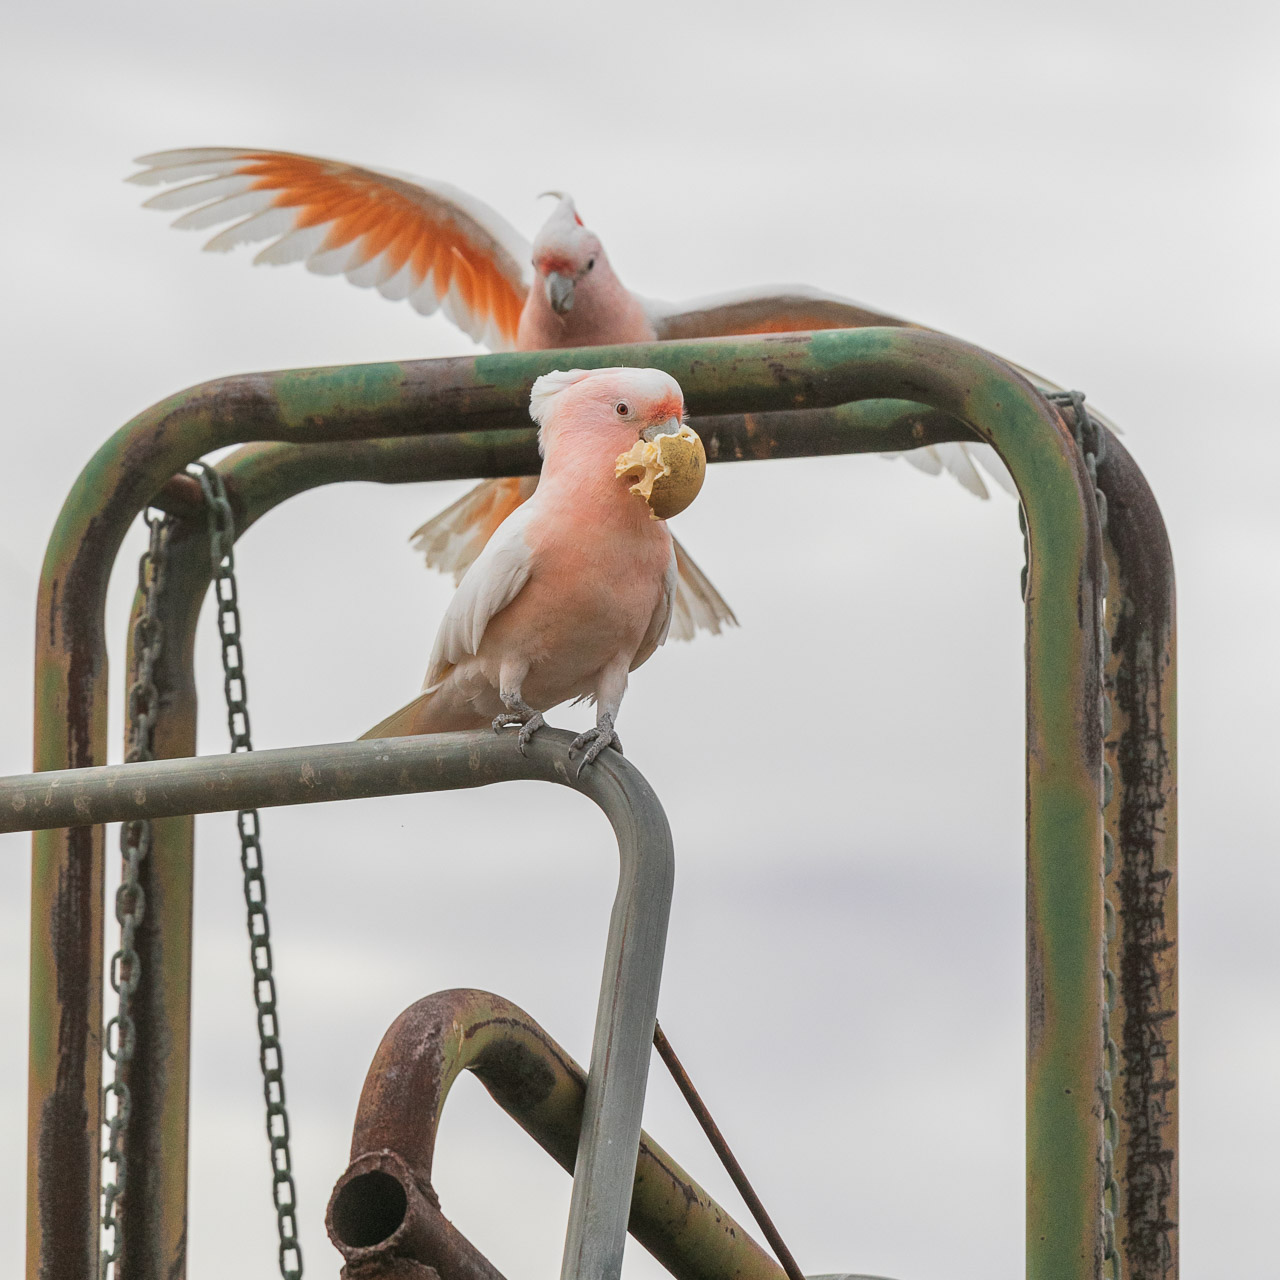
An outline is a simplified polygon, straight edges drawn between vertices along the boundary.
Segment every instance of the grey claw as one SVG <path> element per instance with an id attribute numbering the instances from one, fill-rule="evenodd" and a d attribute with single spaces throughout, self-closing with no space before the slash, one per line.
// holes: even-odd
<path id="1" fill-rule="evenodd" d="M 611 746 L 621 754 L 622 750 L 620 740 L 611 726 L 607 728 L 596 726 L 585 731 L 577 736 L 570 745 L 569 752 L 571 756 L 577 751 L 586 748 L 582 759 L 575 774 L 575 778 L 579 777 L 584 769 L 595 761 L 604 750 Z"/>
<path id="2" fill-rule="evenodd" d="M 526 749 L 535 732 L 546 724 L 542 712 L 538 712 L 524 723 L 518 736 L 518 746 L 522 755 L 527 755 Z"/>
<path id="3" fill-rule="evenodd" d="M 495 733 L 500 733 L 505 727 L 520 726 L 517 744 L 522 755 L 527 755 L 527 746 L 536 732 L 546 724 L 541 711 L 528 716 L 515 712 L 503 712 L 493 718 L 492 727 Z"/>

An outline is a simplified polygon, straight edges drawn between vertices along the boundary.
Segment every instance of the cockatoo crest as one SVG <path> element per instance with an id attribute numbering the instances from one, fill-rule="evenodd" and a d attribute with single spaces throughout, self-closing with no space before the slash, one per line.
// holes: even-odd
<path id="1" fill-rule="evenodd" d="M 577 277 L 592 259 L 600 257 L 603 252 L 601 243 L 596 235 L 586 228 L 575 207 L 572 197 L 560 192 L 549 191 L 542 194 L 557 198 L 558 203 L 536 236 L 532 246 L 532 261 L 539 272 L 557 271 Z"/>
<path id="2" fill-rule="evenodd" d="M 555 398 L 568 388 L 591 375 L 592 371 L 577 369 L 565 371 L 553 371 L 541 376 L 533 383 L 530 400 L 530 416 L 540 427 L 544 425 L 547 414 L 551 411 Z"/>
<path id="3" fill-rule="evenodd" d="M 533 383 L 530 399 L 530 416 L 541 428 L 545 428 L 549 417 L 557 408 L 560 397 L 568 390 L 586 381 L 609 380 L 611 393 L 628 397 L 642 397 L 666 412 L 682 416 L 683 396 L 678 382 L 670 375 L 659 369 L 624 366 L 613 366 L 590 370 L 577 369 L 551 372 L 541 376 Z"/>

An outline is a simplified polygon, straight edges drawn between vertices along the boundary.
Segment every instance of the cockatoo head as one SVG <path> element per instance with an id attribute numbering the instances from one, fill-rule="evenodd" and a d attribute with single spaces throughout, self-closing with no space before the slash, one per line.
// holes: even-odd
<path id="1" fill-rule="evenodd" d="M 546 444 L 568 431 L 588 431 L 595 437 L 608 438 L 609 447 L 628 447 L 641 439 L 651 441 L 660 435 L 678 433 L 683 421 L 684 406 L 682 390 L 674 378 L 662 371 L 649 368 L 614 367 L 595 370 L 557 371 L 541 376 L 532 384 L 530 414 L 541 429 L 539 438 Z"/>
<path id="2" fill-rule="evenodd" d="M 543 193 L 558 199 L 556 207 L 534 240 L 532 261 L 538 277 L 535 287 L 543 288 L 549 305 L 557 315 L 563 316 L 573 309 L 578 288 L 589 288 L 596 273 L 608 273 L 610 268 L 599 238 L 584 226 L 571 197 L 559 192 Z"/>
<path id="3" fill-rule="evenodd" d="M 549 467 L 585 467 L 603 483 L 606 478 L 647 503 L 654 518 L 666 519 L 691 503 L 701 486 L 707 460 L 700 439 L 684 422 L 683 394 L 675 378 L 657 369 L 616 367 L 591 371 L 577 370 L 549 373 L 534 381 L 529 412 L 540 428 L 538 444 Z"/>

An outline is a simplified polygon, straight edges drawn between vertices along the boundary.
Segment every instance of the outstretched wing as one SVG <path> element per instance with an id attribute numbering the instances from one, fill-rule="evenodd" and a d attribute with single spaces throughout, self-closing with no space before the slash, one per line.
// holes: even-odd
<path id="1" fill-rule="evenodd" d="M 800 285 L 776 285 L 723 294 L 679 303 L 645 301 L 646 311 L 660 339 L 693 338 L 870 326 L 907 327 L 939 332 L 842 297 Z M 901 457 L 930 475 L 946 471 L 980 499 L 989 496 L 983 473 L 1016 497 L 1016 490 L 1006 468 L 990 446 L 958 442 L 881 455 L 889 459 Z M 1021 366 L 1010 364 L 1044 394 L 1062 391 L 1060 386 Z M 1091 407 L 1092 416 L 1116 432 L 1116 426 Z"/>
<path id="2" fill-rule="evenodd" d="M 513 601 L 529 578 L 531 553 L 524 537 L 525 529 L 534 513 L 534 504 L 525 503 L 504 521 L 465 574 L 446 611 L 436 638 L 424 683 L 425 691 L 434 688 L 463 657 L 477 653 L 490 620 Z"/>
<path id="3" fill-rule="evenodd" d="M 819 290 L 800 285 L 771 285 L 675 303 L 645 300 L 645 308 L 659 339 L 695 338 L 873 326 L 918 327 L 898 317 Z"/>
<path id="4" fill-rule="evenodd" d="M 408 299 L 417 311 L 428 315 L 438 308 L 476 341 L 497 349 L 511 349 L 531 279 L 529 243 L 490 207 L 449 185 L 403 174 L 291 153 L 230 148 L 203 148 L 152 153 L 137 159 L 145 168 L 127 180 L 142 185 L 170 185 L 145 203 L 148 208 L 186 211 L 172 225 L 187 229 L 205 229 L 232 222 L 205 245 L 207 250 L 226 251 L 241 243 L 270 241 L 255 257 L 255 263 L 276 265 L 299 261 L 320 275 L 344 275 L 358 287 L 375 287 L 390 300 Z"/>

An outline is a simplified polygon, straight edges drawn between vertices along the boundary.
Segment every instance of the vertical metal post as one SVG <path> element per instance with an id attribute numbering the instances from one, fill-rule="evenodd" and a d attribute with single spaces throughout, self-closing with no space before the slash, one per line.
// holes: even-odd
<path id="1" fill-rule="evenodd" d="M 96 1273 L 98 1240 L 96 1208 L 100 1192 L 104 841 L 102 828 L 79 828 L 34 833 L 32 847 L 27 1194 L 28 1280 L 85 1280 Z M 105 580 L 106 568 L 77 561 L 65 573 L 75 534 L 60 541 L 61 520 L 46 557 L 38 598 L 36 657 L 34 764 L 36 771 L 100 763 L 106 732 L 107 667 L 100 610 L 93 609 L 97 576 Z"/>
<path id="2" fill-rule="evenodd" d="M 1168 539 L 1159 509 L 1145 479 L 1120 441 L 1109 435 L 1097 478 L 1108 503 L 1106 550 L 1109 573 L 1108 627 L 1112 634 L 1108 679 L 1114 716 L 1105 748 L 1116 786 L 1104 820 L 1115 852 L 1106 887 L 1115 911 L 1116 933 L 1109 945 L 1118 988 L 1111 1030 L 1121 1053 L 1112 1093 L 1121 1132 L 1115 1155 L 1121 1202 L 1114 1207 L 1124 1280 L 1175 1280 L 1178 1273 L 1178 1103 L 1176 640 L 1174 571 Z"/>
<path id="3" fill-rule="evenodd" d="M 135 996 L 136 1047 L 124 1074 L 132 1097 L 132 1111 L 125 1137 L 129 1185 L 121 1210 L 122 1253 L 117 1266 L 118 1280 L 183 1280 L 186 1269 L 194 841 L 194 819 L 188 816 L 153 820 L 151 853 L 141 866 L 147 907 L 136 945 L 145 977 Z M 193 664 L 194 632 L 208 581 L 208 546 L 201 518 L 175 525 L 169 541 L 167 582 L 160 603 L 164 637 L 155 677 L 160 702 L 153 743 L 155 759 L 185 758 L 196 754 L 197 699 Z"/>

